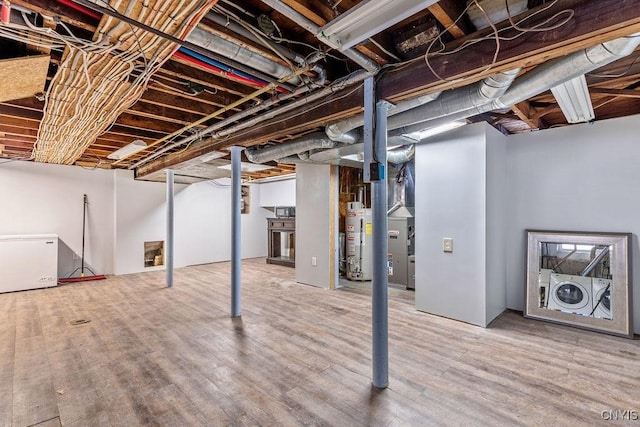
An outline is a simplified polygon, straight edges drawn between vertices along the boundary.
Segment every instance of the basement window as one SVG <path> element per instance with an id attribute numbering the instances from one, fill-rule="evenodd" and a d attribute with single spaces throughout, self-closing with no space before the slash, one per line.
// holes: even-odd
<path id="1" fill-rule="evenodd" d="M 149 241 L 144 243 L 144 266 L 147 267 L 161 266 L 164 265 L 164 241 Z"/>

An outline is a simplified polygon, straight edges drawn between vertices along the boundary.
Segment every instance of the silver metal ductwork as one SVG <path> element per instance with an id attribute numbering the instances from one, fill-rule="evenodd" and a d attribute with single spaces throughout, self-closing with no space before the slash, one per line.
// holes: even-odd
<path id="1" fill-rule="evenodd" d="M 187 36 L 187 41 L 192 43 L 205 49 L 213 51 L 225 57 L 246 65 L 247 66 L 280 79 L 291 74 L 292 70 L 287 67 L 221 37 L 197 27 Z M 289 79 L 290 82 L 296 85 L 301 84 L 301 80 L 298 76 Z"/>
<path id="2" fill-rule="evenodd" d="M 425 119 L 434 119 L 447 116 L 462 111 L 480 107 L 487 104 L 501 96 L 505 93 L 520 71 L 520 68 L 509 71 L 495 74 L 473 85 L 463 87 L 451 90 L 443 93 L 434 101 L 390 117 L 387 124 L 389 130 L 425 121 Z"/>
<path id="3" fill-rule="evenodd" d="M 608 64 L 631 54 L 640 44 L 640 33 L 636 33 L 629 36 L 611 40 L 547 62 L 538 66 L 515 81 L 502 96 L 479 107 L 470 107 L 442 117 L 433 117 L 411 124 L 409 120 L 401 127 L 394 127 L 390 135 L 397 135 L 401 133 L 410 133 L 441 125 L 455 120 L 459 120 L 498 109 L 510 108 L 515 105 L 578 76 L 588 73 Z"/>
<path id="4" fill-rule="evenodd" d="M 330 124 L 325 127 L 325 131 L 330 138 L 337 141 L 342 141 L 343 135 L 354 129 L 364 126 L 364 114 L 362 113 L 346 119 Z M 388 111 L 388 117 L 401 113 L 431 102 L 439 97 L 440 92 L 436 92 L 407 100 L 397 104 Z"/>
<path id="5" fill-rule="evenodd" d="M 621 58 L 628 56 L 640 45 L 640 33 L 636 33 L 629 36 L 616 39 L 549 61 L 539 66 L 527 73 L 512 86 L 506 93 L 491 104 L 491 110 L 501 108 L 509 108 L 513 105 L 581 75 L 588 73 Z"/>
<path id="6" fill-rule="evenodd" d="M 395 164 L 402 164 L 412 160 L 415 154 L 415 145 L 409 145 L 396 150 L 392 150 L 387 152 L 387 162 Z"/>
<path id="7" fill-rule="evenodd" d="M 245 154 L 250 161 L 256 163 L 264 163 L 270 161 L 277 160 L 311 150 L 318 149 L 325 149 L 334 148 L 338 142 L 329 139 L 324 132 L 318 132 L 301 137 L 294 141 L 280 144 L 265 148 L 259 149 L 249 149 L 245 150 Z M 359 138 L 357 135 L 353 138 Z"/>
<path id="8" fill-rule="evenodd" d="M 219 25 L 229 29 L 235 33 L 245 38 L 264 45 L 268 46 L 270 50 L 276 51 L 281 55 L 296 63 L 300 67 L 304 67 L 308 65 L 307 60 L 301 55 L 291 50 L 280 44 L 273 42 L 265 36 L 256 35 L 252 31 L 233 21 L 229 18 L 217 12 L 211 11 L 205 17 Z M 326 70 L 315 63 L 311 70 L 321 76 L 326 76 Z"/>

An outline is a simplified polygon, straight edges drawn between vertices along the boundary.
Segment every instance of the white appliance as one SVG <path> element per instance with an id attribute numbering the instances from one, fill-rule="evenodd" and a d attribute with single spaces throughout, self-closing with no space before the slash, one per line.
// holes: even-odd
<path id="1" fill-rule="evenodd" d="M 43 234 L 41 235 L 6 235 L 0 236 L 0 292 L 8 292 L 56 286 L 58 277 L 58 234 Z"/>
<path id="2" fill-rule="evenodd" d="M 593 317 L 612 320 L 613 319 L 613 315 L 611 303 L 611 288 L 612 282 L 610 279 L 594 278 L 592 283 L 593 295 L 592 307 Z"/>
<path id="3" fill-rule="evenodd" d="M 371 209 L 365 209 L 361 202 L 349 202 L 347 207 L 346 228 L 346 278 L 353 281 L 367 281 L 372 279 L 372 214 Z"/>
<path id="4" fill-rule="evenodd" d="M 549 289 L 549 295 L 547 304 L 547 308 L 549 309 L 589 316 L 592 310 L 592 289 L 590 277 L 576 276 L 552 273 L 550 274 Z"/>

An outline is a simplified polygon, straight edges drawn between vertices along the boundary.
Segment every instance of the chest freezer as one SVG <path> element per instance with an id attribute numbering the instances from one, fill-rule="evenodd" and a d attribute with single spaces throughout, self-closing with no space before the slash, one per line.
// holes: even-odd
<path id="1" fill-rule="evenodd" d="M 38 235 L 0 235 L 0 292 L 7 292 L 57 286 L 58 262 L 58 234 L 40 234 Z"/>

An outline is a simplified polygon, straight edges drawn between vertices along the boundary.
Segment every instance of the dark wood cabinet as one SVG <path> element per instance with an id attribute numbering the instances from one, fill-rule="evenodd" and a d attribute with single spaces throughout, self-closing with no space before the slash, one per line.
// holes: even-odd
<path id="1" fill-rule="evenodd" d="M 266 262 L 271 264 L 275 264 L 294 267 L 295 265 L 295 217 L 289 218 L 268 218 L 268 254 Z"/>

